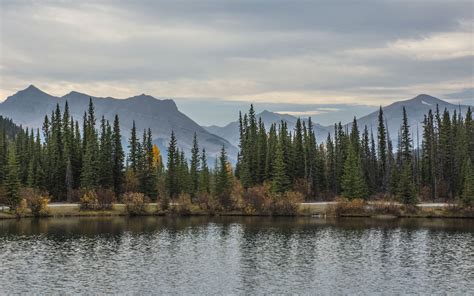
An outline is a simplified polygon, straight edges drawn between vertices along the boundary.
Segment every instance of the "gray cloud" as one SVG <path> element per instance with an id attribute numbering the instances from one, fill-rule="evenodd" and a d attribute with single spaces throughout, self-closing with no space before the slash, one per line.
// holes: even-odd
<path id="1" fill-rule="evenodd" d="M 378 105 L 424 93 L 441 96 L 472 87 L 473 47 L 465 38 L 472 35 L 472 1 L 216 1 L 8 1 L 2 0 L 0 12 L 0 96 L 4 98 L 11 93 L 32 83 L 57 95 L 61 95 L 73 89 L 96 95 L 109 95 L 124 97 L 143 92 L 162 97 L 184 97 L 197 99 L 214 97 L 226 100 L 307 104 L 350 103 Z"/>

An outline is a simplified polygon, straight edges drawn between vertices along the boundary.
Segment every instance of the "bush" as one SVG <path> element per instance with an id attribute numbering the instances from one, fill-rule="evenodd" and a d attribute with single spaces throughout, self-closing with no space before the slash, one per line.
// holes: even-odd
<path id="1" fill-rule="evenodd" d="M 81 210 L 95 210 L 99 209 L 99 204 L 98 197 L 95 191 L 91 190 L 89 191 L 87 191 L 80 199 L 80 206 Z"/>
<path id="2" fill-rule="evenodd" d="M 272 213 L 275 215 L 294 215 L 298 214 L 299 205 L 304 199 L 303 195 L 300 192 L 290 191 L 283 194 L 275 196 L 273 206 Z"/>
<path id="3" fill-rule="evenodd" d="M 32 214 L 37 217 L 43 216 L 47 216 L 49 213 L 48 209 L 48 205 L 50 200 L 47 194 L 42 194 L 35 190 L 31 188 L 23 188 L 20 192 L 20 196 L 26 200 L 27 204 L 27 205 L 31 210 Z"/>
<path id="4" fill-rule="evenodd" d="M 383 201 L 379 202 L 376 202 L 372 204 L 371 205 L 371 209 L 375 214 L 379 214 L 379 215 L 383 214 L 388 215 L 400 216 L 402 215 L 402 211 L 401 207 L 393 202 L 389 201 Z"/>
<path id="5" fill-rule="evenodd" d="M 181 193 L 179 196 L 177 201 L 177 205 L 173 206 L 173 212 L 177 213 L 178 215 L 182 215 L 184 216 L 189 215 L 192 213 L 192 209 L 193 205 L 192 204 L 190 195 L 185 193 Z"/>
<path id="6" fill-rule="evenodd" d="M 28 207 L 26 199 L 22 198 L 19 203 L 16 207 L 14 211 L 16 216 L 19 218 L 23 217 L 26 213 Z"/>
<path id="7" fill-rule="evenodd" d="M 144 214 L 146 211 L 146 207 L 149 201 L 148 200 L 145 196 L 145 195 L 141 193 L 131 192 L 127 192 L 122 196 L 122 200 L 126 207 L 127 212 L 131 215 L 137 215 Z"/>
<path id="8" fill-rule="evenodd" d="M 113 204 L 116 200 L 114 191 L 109 189 L 104 189 L 102 188 L 95 191 L 96 193 L 98 205 L 98 209 L 103 210 L 108 210 L 112 209 L 113 205 Z"/>
<path id="9" fill-rule="evenodd" d="M 167 211 L 170 207 L 170 199 L 167 194 L 163 194 L 159 196 L 157 202 L 159 205 L 161 210 L 163 211 Z"/>
<path id="10" fill-rule="evenodd" d="M 222 208 L 217 198 L 206 192 L 201 192 L 197 194 L 197 198 L 198 204 L 200 208 L 201 209 L 208 212 L 208 213 L 212 215 L 216 213 L 218 211 L 222 210 Z"/>
<path id="11" fill-rule="evenodd" d="M 245 202 L 244 210 L 247 214 L 251 214 L 256 213 L 267 215 L 267 214 L 271 214 L 273 201 L 271 187 L 268 183 L 250 188 L 245 192 L 244 197 L 244 204 Z"/>
<path id="12" fill-rule="evenodd" d="M 230 195 L 231 208 L 235 210 L 240 210 L 244 208 L 244 190 L 239 180 L 234 180 L 232 188 Z"/>
<path id="13" fill-rule="evenodd" d="M 334 208 L 334 212 L 338 215 L 350 214 L 351 215 L 365 215 L 367 214 L 366 209 L 366 204 L 364 200 L 362 199 L 354 199 L 350 201 L 348 199 L 344 198 L 336 198 L 336 204 Z"/>

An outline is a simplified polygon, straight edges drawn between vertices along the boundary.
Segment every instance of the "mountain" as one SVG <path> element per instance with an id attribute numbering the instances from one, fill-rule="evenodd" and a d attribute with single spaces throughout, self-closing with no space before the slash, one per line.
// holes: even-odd
<path id="1" fill-rule="evenodd" d="M 96 97 L 73 91 L 61 97 L 51 96 L 32 85 L 7 98 L 0 106 L 0 114 L 12 119 L 18 124 L 33 128 L 41 128 L 46 114 L 50 115 L 58 103 L 62 109 L 67 99 L 71 114 L 77 121 L 82 122 L 83 114 L 88 109 L 89 98 L 92 98 L 95 108 L 97 118 L 105 117 L 109 121 L 113 121 L 115 114 L 119 114 L 124 145 L 126 147 L 134 119 L 140 136 L 144 129 L 151 128 L 155 142 L 166 158 L 166 150 L 172 129 L 175 133 L 178 141 L 178 145 L 189 157 L 194 133 L 196 132 L 200 146 L 206 149 L 212 161 L 219 152 L 223 145 L 225 146 L 231 161 L 235 161 L 237 153 L 237 148 L 224 139 L 207 131 L 183 113 L 179 111 L 174 101 L 169 99 L 161 100 L 145 94 L 125 99 L 121 99 Z"/>
<path id="2" fill-rule="evenodd" d="M 414 98 L 407 100 L 396 102 L 383 108 L 384 114 L 388 127 L 389 134 L 395 149 L 397 141 L 398 132 L 402 123 L 402 112 L 403 106 L 405 106 L 412 132 L 412 138 L 416 144 L 417 126 L 419 129 L 419 136 L 421 142 L 422 123 L 424 116 L 431 109 L 435 111 L 437 104 L 441 113 L 445 109 L 452 112 L 453 110 L 461 111 L 464 115 L 468 106 L 462 105 L 455 105 L 437 98 L 424 94 L 420 94 Z M 221 137 L 226 139 L 236 147 L 239 142 L 239 128 L 238 121 L 234 121 L 223 127 L 215 126 L 211 126 L 205 127 L 208 131 Z M 267 129 L 273 123 L 278 123 L 282 120 L 286 121 L 290 131 L 294 129 L 297 118 L 287 114 L 279 114 L 268 111 L 264 111 L 256 116 L 257 118 L 261 117 Z M 358 119 L 359 130 L 362 132 L 365 125 L 374 132 L 374 137 L 376 137 L 376 131 L 378 124 L 378 109 L 371 113 Z M 325 141 L 328 133 L 333 134 L 334 126 L 323 126 L 315 123 L 314 128 L 318 143 Z M 352 120 L 346 120 L 344 125 L 349 131 L 352 124 Z"/>
<path id="3" fill-rule="evenodd" d="M 239 122 L 235 121 L 230 123 L 223 127 L 212 125 L 214 126 L 203 127 L 208 131 L 225 139 L 235 146 L 238 146 L 239 142 Z M 256 119 L 261 118 L 267 130 L 267 131 L 273 123 L 279 124 L 282 121 L 286 122 L 290 131 L 294 129 L 296 125 L 297 117 L 287 114 L 282 114 L 271 112 L 266 110 L 256 115 Z M 318 143 L 319 142 L 323 141 L 327 138 L 327 134 L 333 130 L 333 127 L 325 127 L 319 124 L 312 124 L 315 131 Z M 308 121 L 305 118 L 304 121 Z"/>
<path id="4" fill-rule="evenodd" d="M 426 94 L 421 94 L 413 98 L 396 102 L 382 108 L 387 125 L 389 134 L 395 149 L 398 141 L 398 132 L 402 124 L 403 106 L 406 109 L 410 127 L 411 127 L 412 136 L 415 146 L 417 141 L 417 131 L 419 136 L 419 140 L 421 143 L 422 131 L 422 124 L 425 114 L 427 114 L 430 109 L 435 112 L 437 105 L 441 113 L 446 109 L 452 113 L 455 109 L 458 113 L 464 114 L 467 110 L 468 106 L 464 105 L 455 105 L 450 103 Z M 365 125 L 374 132 L 374 137 L 376 137 L 376 132 L 378 124 L 378 110 L 358 119 L 359 130 L 362 131 Z M 346 124 L 350 128 L 351 124 L 350 122 Z"/>

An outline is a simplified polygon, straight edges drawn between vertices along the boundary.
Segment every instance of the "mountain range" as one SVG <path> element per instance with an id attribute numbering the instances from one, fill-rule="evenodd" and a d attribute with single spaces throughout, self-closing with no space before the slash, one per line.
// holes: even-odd
<path id="1" fill-rule="evenodd" d="M 172 129 L 175 133 L 178 141 L 178 146 L 189 156 L 194 134 L 196 132 L 200 147 L 205 148 L 209 155 L 209 160 L 212 164 L 223 145 L 231 162 L 235 162 L 237 157 L 239 138 L 239 126 L 238 121 L 233 121 L 223 127 L 215 126 L 202 127 L 180 111 L 174 101 L 170 99 L 159 99 L 144 94 L 124 99 L 118 99 L 110 97 L 96 97 L 73 91 L 61 97 L 49 95 L 31 84 L 27 89 L 19 91 L 0 104 L 0 115 L 13 119 L 15 123 L 32 128 L 41 128 L 46 114 L 50 115 L 58 103 L 62 109 L 65 102 L 68 101 L 71 115 L 80 121 L 88 107 L 89 99 L 93 101 L 97 118 L 103 117 L 112 122 L 115 114 L 119 114 L 124 145 L 125 148 L 134 120 L 138 131 L 142 131 L 148 128 L 152 129 L 154 143 L 158 145 L 164 157 L 168 154 L 166 150 Z M 421 122 L 429 109 L 435 110 L 437 105 L 441 112 L 445 109 L 452 111 L 457 110 L 464 114 L 469 106 L 461 105 L 456 105 L 425 94 L 421 94 L 412 99 L 396 102 L 383 108 L 385 118 L 390 136 L 395 145 L 402 120 L 402 107 L 406 108 L 415 143 L 417 130 L 419 128 L 421 138 Z M 298 117 L 292 115 L 275 113 L 266 110 L 256 115 L 263 121 L 268 130 L 272 123 L 286 122 L 290 131 L 294 129 Z M 378 107 L 373 112 L 358 119 L 359 128 L 362 132 L 365 125 L 376 133 L 378 121 Z M 325 126 L 315 123 L 314 128 L 318 142 L 324 142 L 328 134 L 333 134 L 334 126 Z M 340 118 L 346 129 L 350 130 L 352 118 Z M 317 122 L 317 118 L 312 118 L 313 122 Z M 236 119 L 238 114 L 236 109 Z"/>
<path id="2" fill-rule="evenodd" d="M 67 100 L 71 115 L 82 123 L 83 114 L 88 109 L 89 98 L 93 101 L 97 118 L 105 117 L 109 121 L 113 121 L 115 114 L 119 115 L 124 146 L 127 147 L 127 143 L 134 120 L 140 136 L 144 129 L 151 128 L 154 141 L 158 146 L 166 158 L 166 150 L 172 130 L 174 131 L 178 142 L 178 147 L 188 155 L 192 146 L 193 136 L 195 132 L 201 148 L 205 148 L 211 161 L 217 155 L 223 146 L 225 146 L 231 160 L 234 161 L 237 154 L 237 148 L 226 140 L 207 131 L 187 116 L 179 111 L 174 101 L 169 99 L 161 100 L 144 94 L 124 99 L 117 99 L 110 97 L 96 97 L 73 91 L 61 97 L 52 96 L 32 85 L 9 97 L 0 104 L 0 115 L 13 119 L 15 123 L 32 128 L 41 128 L 46 114 L 50 115 L 58 103 L 62 109 Z"/>
<path id="3" fill-rule="evenodd" d="M 416 136 L 418 131 L 421 140 L 421 132 L 424 116 L 430 109 L 435 112 L 437 105 L 441 113 L 445 109 L 451 112 L 455 110 L 464 114 L 467 110 L 468 106 L 464 105 L 456 105 L 442 100 L 426 94 L 421 94 L 411 99 L 396 102 L 382 108 L 387 126 L 389 135 L 396 148 L 398 134 L 402 121 L 403 107 L 405 107 L 411 128 L 412 138 L 416 143 Z M 222 127 L 214 126 L 204 127 L 210 132 L 226 139 L 233 145 L 238 145 L 239 139 L 239 124 L 237 120 Z M 297 118 L 291 115 L 285 114 L 280 114 L 267 111 L 257 114 L 257 118 L 261 117 L 267 128 L 273 123 L 278 123 L 283 120 L 287 123 L 290 131 L 294 128 Z M 365 125 L 374 132 L 374 137 L 376 137 L 376 131 L 378 124 L 378 117 L 379 111 L 377 107 L 373 112 L 357 119 L 360 132 L 362 132 Z M 326 140 L 328 133 L 333 134 L 334 126 L 323 126 L 315 123 L 314 128 L 318 142 L 323 142 Z M 352 125 L 353 118 L 341 118 L 340 121 L 342 122 L 345 129 L 350 130 Z M 317 122 L 317 117 L 312 119 L 313 122 Z"/>

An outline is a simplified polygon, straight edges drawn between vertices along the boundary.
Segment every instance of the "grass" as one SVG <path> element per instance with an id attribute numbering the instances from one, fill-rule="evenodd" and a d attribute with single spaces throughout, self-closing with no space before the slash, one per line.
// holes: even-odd
<path id="1" fill-rule="evenodd" d="M 468 209 L 464 209 L 456 207 L 430 207 L 408 208 L 402 205 L 386 202 L 374 202 L 368 203 L 361 201 L 341 201 L 335 204 L 299 204 L 298 215 L 302 216 L 353 217 L 408 217 L 431 218 L 474 218 L 474 208 Z M 71 217 L 94 216 L 127 216 L 128 213 L 124 204 L 114 204 L 111 210 L 80 210 L 79 205 L 71 206 L 68 205 L 48 207 L 49 211 L 49 217 Z M 155 203 L 151 203 L 146 205 L 143 216 L 152 215 L 160 216 L 167 215 L 177 216 L 184 215 L 202 216 L 209 215 L 250 216 L 259 216 L 256 214 L 249 214 L 242 211 L 234 211 L 219 213 L 210 213 L 201 209 L 195 205 L 191 205 L 188 212 L 183 213 L 178 210 L 176 205 L 171 206 L 170 210 L 164 212 L 159 210 L 159 206 Z M 7 211 L 0 211 L 0 219 L 16 219 L 16 215 Z M 27 210 L 24 217 L 33 217 L 30 210 Z"/>

